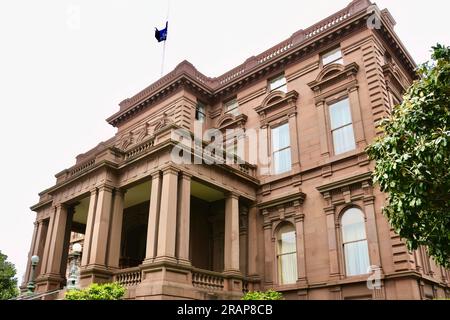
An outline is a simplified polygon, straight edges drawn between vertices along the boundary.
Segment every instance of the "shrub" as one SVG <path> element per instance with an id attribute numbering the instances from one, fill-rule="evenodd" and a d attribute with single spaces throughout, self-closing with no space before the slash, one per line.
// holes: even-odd
<path id="1" fill-rule="evenodd" d="M 243 300 L 283 300 L 283 295 L 279 292 L 275 291 L 271 289 L 265 292 L 255 291 L 246 293 L 242 299 Z"/>
<path id="2" fill-rule="evenodd" d="M 65 300 L 121 300 L 125 293 L 125 288 L 117 283 L 108 283 L 104 284 L 92 284 L 87 288 L 80 290 L 71 290 L 65 293 Z"/>

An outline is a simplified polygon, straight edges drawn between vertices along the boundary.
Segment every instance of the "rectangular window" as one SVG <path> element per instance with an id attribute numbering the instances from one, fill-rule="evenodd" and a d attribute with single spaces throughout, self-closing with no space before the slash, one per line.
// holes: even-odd
<path id="1" fill-rule="evenodd" d="M 291 170 L 291 150 L 290 145 L 289 124 L 285 124 L 278 127 L 272 129 L 272 146 L 273 164 L 273 168 L 274 174 L 281 174 L 287 172 Z"/>
<path id="2" fill-rule="evenodd" d="M 204 104 L 200 102 L 197 102 L 196 110 L 195 115 L 195 119 L 203 123 L 205 121 L 206 117 L 206 108 Z"/>
<path id="3" fill-rule="evenodd" d="M 281 91 L 285 93 L 287 93 L 287 81 L 284 75 L 281 75 L 269 81 L 269 90 L 270 92 L 275 91 Z"/>
<path id="4" fill-rule="evenodd" d="M 356 149 L 356 146 L 353 128 L 351 113 L 350 107 L 348 99 L 344 99 L 334 104 L 330 105 L 330 115 L 331 129 L 333 140 L 334 149 L 335 155 L 343 154 L 352 150 Z"/>
<path id="5" fill-rule="evenodd" d="M 323 54 L 322 57 L 322 65 L 325 66 L 329 64 L 334 64 L 332 63 L 339 64 L 343 64 L 343 62 L 342 53 L 340 48 L 337 48 Z"/>
<path id="6" fill-rule="evenodd" d="M 233 99 L 225 103 L 225 114 L 231 114 L 235 116 L 239 115 L 239 105 L 237 101 L 237 99 Z"/>

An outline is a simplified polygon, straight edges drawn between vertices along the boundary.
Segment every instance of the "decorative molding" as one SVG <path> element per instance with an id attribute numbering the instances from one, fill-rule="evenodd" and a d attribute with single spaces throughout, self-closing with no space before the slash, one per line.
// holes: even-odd
<path id="1" fill-rule="evenodd" d="M 297 201 L 301 204 L 303 203 L 306 198 L 306 193 L 305 195 L 302 191 L 296 193 L 275 198 L 267 201 L 262 202 L 257 206 L 262 210 L 266 210 L 272 208 L 289 203 L 294 203 Z"/>
<path id="2" fill-rule="evenodd" d="M 330 192 L 334 190 L 346 187 L 354 184 L 359 183 L 370 181 L 372 181 L 372 172 L 367 172 L 362 174 L 356 175 L 333 182 L 317 187 L 317 190 L 324 195 L 328 192 Z"/>

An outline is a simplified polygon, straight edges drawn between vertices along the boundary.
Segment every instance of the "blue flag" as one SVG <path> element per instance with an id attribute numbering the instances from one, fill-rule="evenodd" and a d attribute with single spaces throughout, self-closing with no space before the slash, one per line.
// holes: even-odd
<path id="1" fill-rule="evenodd" d="M 156 27 L 155 30 L 155 37 L 158 41 L 159 42 L 165 41 L 167 40 L 168 28 L 168 22 L 166 22 L 166 26 L 165 29 L 159 30 Z"/>

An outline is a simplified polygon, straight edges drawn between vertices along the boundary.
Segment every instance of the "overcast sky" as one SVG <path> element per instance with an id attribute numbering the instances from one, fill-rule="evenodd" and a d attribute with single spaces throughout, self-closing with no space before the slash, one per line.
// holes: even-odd
<path id="1" fill-rule="evenodd" d="M 16 264 L 20 282 L 25 269 L 35 216 L 28 208 L 38 201 L 37 193 L 55 184 L 54 174 L 74 164 L 76 155 L 85 151 L 114 135 L 115 130 L 105 122 L 106 118 L 117 111 L 119 102 L 146 87 L 160 76 L 162 48 L 154 38 L 154 27 L 164 27 L 167 11 L 167 0 L 27 0 L 1 0 L 0 5 L 0 94 L 1 114 L 0 135 L 1 143 L 0 168 L 3 178 L 0 185 L 0 251 L 9 255 L 9 260 Z M 167 43 L 166 72 L 185 59 L 193 63 L 200 71 L 209 76 L 218 76 L 255 55 L 286 39 L 297 30 L 304 29 L 346 6 L 351 0 L 279 0 L 275 1 L 261 0 L 171 0 L 169 38 Z M 429 57 L 430 47 L 438 42 L 450 45 L 450 30 L 448 21 L 449 1 L 435 0 L 421 1 L 399 0 L 379 0 L 378 4 L 381 9 L 388 7 L 397 22 L 396 31 L 416 62 L 425 62 Z"/>

